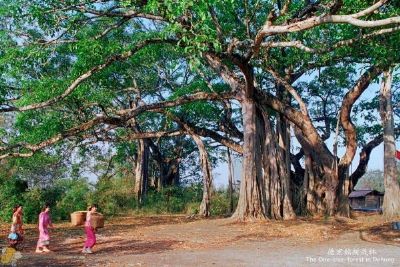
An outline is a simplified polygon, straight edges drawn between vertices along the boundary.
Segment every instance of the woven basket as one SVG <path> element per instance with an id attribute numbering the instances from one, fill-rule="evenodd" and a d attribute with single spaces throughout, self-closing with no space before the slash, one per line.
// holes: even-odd
<path id="1" fill-rule="evenodd" d="M 104 216 L 100 213 L 95 212 L 95 213 L 92 214 L 91 219 L 91 223 L 92 227 L 96 229 L 99 228 L 103 228 L 104 226 Z"/>
<path id="2" fill-rule="evenodd" d="M 86 211 L 78 211 L 71 213 L 71 222 L 72 226 L 79 226 L 84 224 L 86 219 Z"/>

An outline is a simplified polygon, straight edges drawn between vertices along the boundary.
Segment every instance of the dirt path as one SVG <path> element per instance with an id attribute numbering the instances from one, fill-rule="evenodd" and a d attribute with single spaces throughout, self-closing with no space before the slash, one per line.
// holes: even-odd
<path id="1" fill-rule="evenodd" d="M 307 245 L 297 243 L 293 240 L 285 238 L 284 239 L 265 241 L 245 241 L 235 244 L 219 248 L 192 250 L 179 250 L 167 251 L 160 253 L 150 253 L 142 255 L 127 255 L 116 258 L 106 259 L 97 263 L 98 266 L 297 266 L 396 266 L 400 266 L 400 248 L 386 245 L 371 245 L 370 243 L 360 240 L 357 233 L 350 233 L 342 235 L 339 239 L 322 243 Z M 363 249 L 367 250 L 367 255 L 355 255 L 345 256 L 344 249 L 358 249 L 360 254 Z M 341 249 L 343 250 L 342 255 L 329 255 L 329 251 L 333 250 L 335 253 Z M 374 255 L 368 255 L 369 249 L 374 249 Z"/>
<path id="2" fill-rule="evenodd" d="M 80 251 L 83 241 L 83 231 L 79 228 L 72 228 L 66 224 L 58 225 L 53 233 L 52 246 L 54 252 L 46 255 L 33 253 L 36 240 L 36 231 L 33 227 L 27 230 L 26 240 L 18 266 L 339 266 L 400 266 L 400 233 L 391 231 L 388 225 L 383 223 L 376 217 L 363 217 L 357 220 L 339 220 L 335 219 L 299 220 L 287 222 L 263 222 L 242 224 L 234 223 L 227 219 L 194 220 L 181 216 L 148 216 L 121 218 L 107 222 L 106 227 L 98 232 L 98 242 L 93 255 L 82 255 Z"/>

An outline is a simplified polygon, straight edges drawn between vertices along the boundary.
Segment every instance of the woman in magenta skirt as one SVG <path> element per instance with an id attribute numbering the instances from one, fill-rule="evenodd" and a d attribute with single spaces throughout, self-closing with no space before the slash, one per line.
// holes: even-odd
<path id="1" fill-rule="evenodd" d="M 97 206 L 93 204 L 93 205 L 90 206 L 86 215 L 85 227 L 86 239 L 82 252 L 91 254 L 92 252 L 93 254 L 92 249 L 96 243 L 96 239 L 95 230 L 93 226 L 92 225 L 92 214 L 96 212 L 97 208 Z"/>

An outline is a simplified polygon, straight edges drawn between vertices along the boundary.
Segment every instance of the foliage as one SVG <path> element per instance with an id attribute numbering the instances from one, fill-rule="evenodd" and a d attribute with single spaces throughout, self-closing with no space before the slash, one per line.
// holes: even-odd
<path id="1" fill-rule="evenodd" d="M 358 190 L 368 188 L 382 192 L 386 191 L 385 190 L 384 183 L 384 175 L 383 171 L 379 170 L 372 170 L 370 171 L 369 171 L 360 179 L 355 187 Z M 399 165 L 398 163 L 397 168 L 398 181 L 400 185 L 400 164 Z"/>
<path id="2" fill-rule="evenodd" d="M 356 190 L 365 189 L 371 189 L 376 190 L 382 192 L 384 192 L 384 182 L 383 171 L 377 170 L 371 170 L 373 171 L 369 171 L 360 179 L 355 187 Z"/>
<path id="3" fill-rule="evenodd" d="M 150 190 L 144 204 L 141 208 L 139 212 L 144 213 L 154 213 L 158 214 L 173 213 L 183 213 L 189 207 L 195 205 L 200 205 L 201 199 L 202 194 L 201 185 L 197 184 L 192 185 L 187 187 L 177 187 L 175 186 L 163 188 L 160 192 L 154 190 Z"/>
<path id="4" fill-rule="evenodd" d="M 230 102 L 236 101 L 243 93 L 228 82 L 234 80 L 240 85 L 253 74 L 255 88 L 271 95 L 275 101 L 283 101 L 285 116 L 294 109 L 298 112 L 299 105 L 277 83 L 268 70 L 273 69 L 280 75 L 303 77 L 293 85 L 306 105 L 314 127 L 325 141 L 335 130 L 343 97 L 353 86 L 360 73 L 372 65 L 382 67 L 399 62 L 398 44 L 400 35 L 397 30 L 389 34 L 360 38 L 378 29 L 357 27 L 346 23 L 325 24 L 304 30 L 270 35 L 264 42 L 285 42 L 298 41 L 315 52 L 311 53 L 295 46 L 261 48 L 259 52 L 253 50 L 256 37 L 272 10 L 281 10 L 284 1 L 199 0 L 129 1 L 92 1 L 86 0 L 56 1 L 0 0 L 0 109 L 10 106 L 22 107 L 64 96 L 47 108 L 15 113 L 0 132 L 1 146 L 6 145 L 18 153 L 29 152 L 29 146 L 57 137 L 64 138 L 43 153 L 36 153 L 31 159 L 11 160 L 5 170 L 16 168 L 1 181 L 4 186 L 1 197 L 7 210 L 21 198 L 26 204 L 26 218 L 33 221 L 40 202 L 48 200 L 55 204 L 54 217 L 65 220 L 72 209 L 84 209 L 89 202 L 97 202 L 106 214 L 113 215 L 128 209 L 136 209 L 132 196 L 132 174 L 137 154 L 136 140 L 132 136 L 138 132 L 164 132 L 182 130 L 182 126 L 171 115 L 178 116 L 180 120 L 228 137 L 238 143 L 242 142 L 233 128 L 243 129 L 240 112 L 234 110 L 232 118 L 227 118 L 226 103 L 222 99 L 192 102 L 177 106 L 142 112 L 133 118 L 128 116 L 136 107 L 177 100 L 196 93 L 235 93 Z M 162 167 L 157 166 L 173 160 L 180 162 L 179 175 L 190 177 L 189 184 L 199 180 L 199 166 L 196 146 L 186 132 L 186 136 L 146 139 L 152 142 L 151 176 L 161 176 Z M 163 188 L 160 192 L 150 190 L 142 209 L 157 212 L 182 212 L 201 200 L 200 187 L 184 184 L 184 186 Z M 381 130 L 376 112 L 378 101 L 376 87 L 370 96 L 354 104 L 351 119 L 357 130 L 358 145 L 363 145 L 378 135 Z M 287 12 L 271 24 L 285 25 L 323 14 L 329 14 L 332 1 L 290 1 Z M 399 6 L 389 0 L 385 6 L 368 15 L 368 21 L 383 19 L 399 14 Z M 371 1 L 360 0 L 352 1 L 335 1 L 342 5 L 337 14 L 353 14 L 371 5 Z M 223 160 L 218 145 L 208 136 L 205 140 L 213 165 Z M 221 194 L 217 192 L 212 214 L 226 213 L 227 206 Z M 95 173 L 101 179 L 92 187 L 84 177 L 85 172 Z M 75 146 L 79 147 L 79 156 L 71 157 L 64 151 Z M 225 65 L 219 68 L 209 61 L 210 55 L 217 58 Z M 276 125 L 275 113 L 271 111 L 271 125 Z M 352 42 L 343 46 L 337 44 L 353 38 Z M 221 69 L 233 74 L 228 80 Z M 341 144 L 348 142 L 341 131 Z M 27 188 L 21 188 L 17 183 L 27 183 Z M 242 69 L 249 64 L 248 74 Z M 396 88 L 399 83 L 398 77 L 394 82 Z M 99 118 L 107 118 L 110 122 L 104 122 Z M 85 128 L 89 122 L 97 122 Z M 395 117 L 396 127 L 400 121 Z M 398 114 L 398 106 L 393 113 Z"/>
<path id="5" fill-rule="evenodd" d="M 56 221 L 61 220 L 68 220 L 71 212 L 78 210 L 86 210 L 88 203 L 87 196 L 89 191 L 87 182 L 84 180 L 79 180 L 61 179 L 54 185 L 45 189 L 37 187 L 29 188 L 29 189 L 23 186 L 24 182 L 15 178 L 11 178 L 2 184 L 0 192 L 0 200 L 2 204 L 2 208 L 0 212 L 0 219 L 4 221 L 10 221 L 12 214 L 13 207 L 17 204 L 21 204 L 23 207 L 24 219 L 25 222 L 37 222 L 39 214 L 44 204 L 48 202 L 51 206 L 52 219 Z"/>
<path id="6" fill-rule="evenodd" d="M 228 196 L 228 193 L 226 189 L 220 189 L 212 193 L 213 194 L 211 200 L 211 215 L 214 216 L 226 216 L 231 215 L 230 210 L 230 204 Z M 238 199 L 238 196 L 235 192 L 233 195 L 233 207 L 236 207 Z"/>
<path id="7" fill-rule="evenodd" d="M 89 199 L 91 203 L 96 203 L 98 206 L 100 211 L 107 215 L 113 216 L 127 211 L 136 208 L 136 202 L 134 197 L 133 186 L 133 179 L 126 177 L 122 178 L 118 177 L 112 178 L 104 178 L 99 179 L 95 185 L 94 190 L 91 194 Z"/>

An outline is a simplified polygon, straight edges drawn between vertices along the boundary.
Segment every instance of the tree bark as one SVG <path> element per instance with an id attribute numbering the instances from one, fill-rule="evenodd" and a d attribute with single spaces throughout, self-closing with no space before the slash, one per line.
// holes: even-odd
<path id="1" fill-rule="evenodd" d="M 265 143 L 263 164 L 264 170 L 264 181 L 266 188 L 267 209 L 267 213 L 271 218 L 276 219 L 282 219 L 283 217 L 281 213 L 282 199 L 282 193 L 281 184 L 279 180 L 279 172 L 277 151 L 276 138 L 274 133 L 270 124 L 269 118 L 264 113 L 265 123 Z"/>
<path id="2" fill-rule="evenodd" d="M 385 192 L 383 204 L 383 214 L 386 220 L 390 220 L 400 215 L 400 187 L 397 178 L 397 169 L 395 155 L 396 151 L 394 135 L 394 128 L 393 111 L 391 101 L 391 96 L 392 70 L 384 71 L 383 79 L 380 91 L 380 113 L 382 121 L 384 134 L 384 180 Z"/>
<path id="3" fill-rule="evenodd" d="M 229 207 L 229 211 L 232 215 L 233 211 L 233 180 L 234 172 L 232 160 L 230 150 L 231 149 L 227 148 L 227 155 L 228 173 L 228 191 Z"/>
<path id="4" fill-rule="evenodd" d="M 139 140 L 138 142 L 137 153 L 137 157 L 135 171 L 135 192 L 137 200 L 137 203 L 139 207 L 142 205 L 145 199 L 147 191 L 148 181 L 148 175 L 149 153 L 149 149 L 147 143 L 146 145 L 146 140 Z"/>
<path id="5" fill-rule="evenodd" d="M 199 136 L 194 134 L 191 134 L 191 135 L 197 146 L 199 150 L 200 158 L 200 164 L 202 169 L 203 175 L 203 194 L 202 201 L 200 206 L 199 215 L 206 217 L 210 216 L 211 191 L 212 183 L 212 171 L 211 166 L 206 148 L 203 142 Z"/>
<path id="6" fill-rule="evenodd" d="M 279 167 L 279 174 L 281 182 L 282 190 L 282 197 L 283 207 L 282 213 L 283 219 L 291 219 L 295 218 L 295 214 L 291 202 L 290 177 L 290 141 L 290 125 L 282 115 L 278 115 L 278 120 L 277 124 L 278 130 L 277 129 L 278 137 L 278 161 L 280 162 Z"/>
<path id="7" fill-rule="evenodd" d="M 237 207 L 235 212 L 232 217 L 241 221 L 259 219 L 265 219 L 266 217 L 265 203 L 263 203 L 263 198 L 262 193 L 265 188 L 261 188 L 263 184 L 262 177 L 259 176 L 256 165 L 262 163 L 256 161 L 261 159 L 256 156 L 257 131 L 256 114 L 256 106 L 254 100 L 246 96 L 242 102 L 243 126 L 244 135 L 243 154 L 243 167 L 240 193 Z"/>

